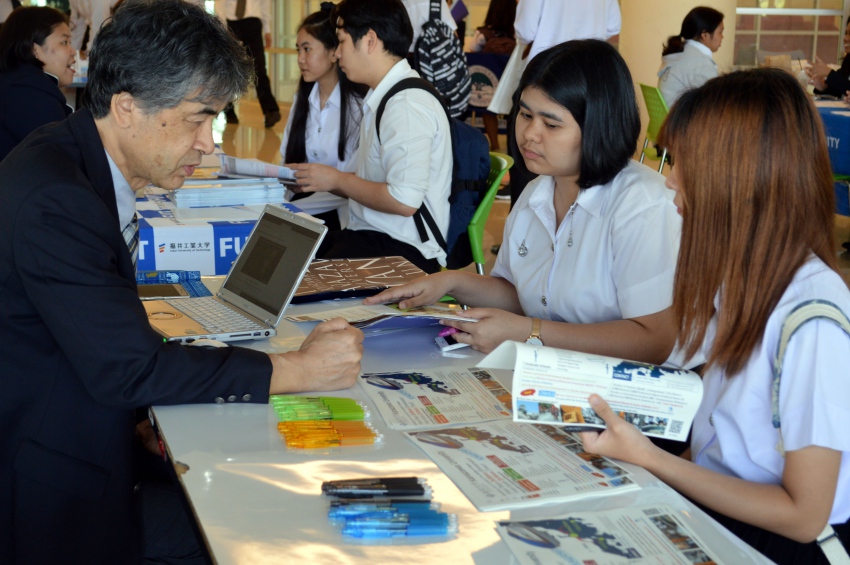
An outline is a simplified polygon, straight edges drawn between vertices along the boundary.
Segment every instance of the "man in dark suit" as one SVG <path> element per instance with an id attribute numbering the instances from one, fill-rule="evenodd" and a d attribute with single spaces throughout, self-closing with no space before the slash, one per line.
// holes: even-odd
<path id="1" fill-rule="evenodd" d="M 0 563 L 80 563 L 93 564 L 202 562 L 198 548 L 154 545 L 150 531 L 158 527 L 135 477 L 134 446 L 135 409 L 151 405 L 214 402 L 266 402 L 270 393 L 337 389 L 354 384 L 362 351 L 362 334 L 339 319 L 319 326 L 296 352 L 273 356 L 237 347 L 207 350 L 166 343 L 149 326 L 136 289 L 132 256 L 134 191 L 151 182 L 169 189 L 177 188 L 213 147 L 211 121 L 225 105 L 247 88 L 252 77 L 250 58 L 221 22 L 196 5 L 180 0 L 136 0 L 126 3 L 102 29 L 90 58 L 89 106 L 63 122 L 38 129 L 0 165 L 0 389 Z"/>

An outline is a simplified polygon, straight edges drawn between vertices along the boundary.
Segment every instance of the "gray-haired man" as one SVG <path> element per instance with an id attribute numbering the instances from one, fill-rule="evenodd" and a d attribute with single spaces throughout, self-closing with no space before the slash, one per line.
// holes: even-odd
<path id="1" fill-rule="evenodd" d="M 363 334 L 338 319 L 319 326 L 296 352 L 276 356 L 239 348 L 200 350 L 164 342 L 150 327 L 136 292 L 133 262 L 123 233 L 131 233 L 135 190 L 149 183 L 176 189 L 213 148 L 211 120 L 225 105 L 246 89 L 252 79 L 251 60 L 221 22 L 194 4 L 178 0 L 128 0 L 98 34 L 89 62 L 88 109 L 34 132 L 0 164 L 0 359 L 0 453 L 0 563 L 191 563 L 204 561 L 179 511 L 150 511 L 168 500 L 137 486 L 133 437 L 135 408 L 151 405 L 213 402 L 217 397 L 237 402 L 266 402 L 270 393 L 343 388 L 352 385 L 359 370 Z M 179 519 L 164 525 L 162 518 Z"/>

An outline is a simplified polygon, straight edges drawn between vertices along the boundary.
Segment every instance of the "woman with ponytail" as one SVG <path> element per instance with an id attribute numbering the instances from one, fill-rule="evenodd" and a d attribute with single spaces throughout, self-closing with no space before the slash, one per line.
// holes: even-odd
<path id="1" fill-rule="evenodd" d="M 662 67 L 658 74 L 659 78 L 658 85 L 669 109 L 685 91 L 698 87 L 718 75 L 717 67 L 711 55 L 718 50 L 723 40 L 724 14 L 710 7 L 696 7 L 685 16 L 678 36 L 670 36 L 662 52 Z"/>
<path id="2" fill-rule="evenodd" d="M 320 11 L 307 16 L 298 30 L 297 37 L 298 65 L 302 75 L 287 122 L 280 150 L 283 164 L 308 163 L 316 162 L 332 166 L 342 171 L 352 172 L 358 145 L 360 124 L 362 117 L 362 97 L 367 87 L 350 82 L 339 68 L 333 55 L 338 43 L 332 15 L 334 4 L 330 2 L 323 2 Z M 319 215 L 331 229 L 340 229 L 347 221 L 347 204 L 338 211 Z M 304 197 L 311 197 L 311 193 L 304 193 Z"/>

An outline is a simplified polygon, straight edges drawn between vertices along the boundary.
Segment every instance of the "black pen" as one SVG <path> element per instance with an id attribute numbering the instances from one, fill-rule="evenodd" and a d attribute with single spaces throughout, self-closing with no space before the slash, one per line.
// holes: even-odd
<path id="1" fill-rule="evenodd" d="M 355 486 L 350 487 L 332 488 L 324 492 L 328 495 L 343 498 L 373 498 L 379 496 L 383 497 L 404 496 L 430 496 L 432 491 L 429 487 L 421 485 L 406 487 L 402 486 L 398 487 L 387 487 L 379 485 L 361 487 Z"/>

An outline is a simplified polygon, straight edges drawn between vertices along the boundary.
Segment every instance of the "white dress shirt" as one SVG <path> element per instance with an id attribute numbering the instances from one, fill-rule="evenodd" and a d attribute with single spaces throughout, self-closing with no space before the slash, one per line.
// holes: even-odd
<path id="1" fill-rule="evenodd" d="M 664 186 L 664 178 L 646 166 L 632 160 L 609 184 L 581 190 L 572 213 L 568 213 L 556 231 L 553 199 L 554 178 L 541 175 L 527 186 L 506 221 L 502 243 L 492 275 L 506 279 L 516 287 L 523 311 L 527 316 L 572 323 L 595 323 L 632 318 L 656 313 L 671 306 L 673 283 L 679 248 L 681 220 L 672 201 L 674 193 Z"/>
<path id="2" fill-rule="evenodd" d="M 850 292 L 841 277 L 813 256 L 798 271 L 769 318 L 761 341 L 756 347 L 741 373 L 729 378 L 720 368 L 710 369 L 703 377 L 704 397 L 693 424 L 692 453 L 697 464 L 720 473 L 764 484 L 780 484 L 786 460 L 776 448 L 780 433 L 773 427 L 771 396 L 774 360 L 783 322 L 788 313 L 799 303 L 813 299 L 829 300 L 850 317 Z M 815 445 L 842 452 L 837 488 L 829 520 L 831 524 L 844 523 L 850 516 L 850 375 L 850 339 L 834 322 L 813 319 L 800 327 L 793 335 L 786 350 L 780 384 L 779 405 L 782 438 L 785 451 L 789 452 Z M 704 348 L 708 351 L 715 338 L 716 321 L 712 320 L 707 330 Z"/>
<path id="3" fill-rule="evenodd" d="M 71 13 L 70 17 L 71 39 L 71 44 L 77 51 L 84 50 L 90 50 L 94 38 L 105 20 L 111 16 L 111 11 L 118 0 L 69 0 Z M 90 28 L 88 43 L 83 47 L 83 41 L 87 27 Z"/>
<path id="4" fill-rule="evenodd" d="M 533 42 L 528 58 L 529 61 L 540 52 L 550 47 L 569 40 L 593 38 L 605 40 L 619 33 L 621 26 L 621 16 L 618 0 L 519 0 L 514 24 L 517 41 L 526 44 Z"/>
<path id="5" fill-rule="evenodd" d="M 320 107 L 319 83 L 314 83 L 309 95 L 309 110 L 305 132 L 305 150 L 308 163 L 319 163 L 331 166 L 345 172 L 355 172 L 360 126 L 362 118 L 362 108 L 353 98 L 350 102 L 347 117 L 347 135 L 344 160 L 340 160 L 338 154 L 339 128 L 341 104 L 340 86 L 337 84 L 323 107 Z M 282 164 L 286 164 L 286 153 L 294 112 L 290 111 L 287 121 L 280 150 Z M 341 202 L 338 210 L 342 228 L 348 224 L 348 200 L 336 197 Z M 321 195 L 322 202 L 327 202 L 328 195 Z M 294 109 L 297 99 L 297 93 L 291 105 Z M 309 200 L 313 196 L 308 196 L 303 200 Z M 286 197 L 291 198 L 289 190 Z M 304 201 L 295 201 L 296 205 Z"/>
<path id="6" fill-rule="evenodd" d="M 379 143 L 375 126 L 375 113 L 382 99 L 391 87 L 404 78 L 419 76 L 403 58 L 395 64 L 374 90 L 370 90 L 365 97 L 356 170 L 358 177 L 375 182 L 386 183 L 390 195 L 403 204 L 418 209 L 424 201 L 445 239 L 449 223 L 449 198 L 452 172 L 452 156 L 449 123 L 442 105 L 433 95 L 420 89 L 410 89 L 397 93 L 386 105 L 381 123 L 381 143 Z M 370 230 L 384 232 L 397 240 L 415 246 L 426 259 L 437 259 L 441 265 L 445 265 L 446 254 L 432 236 L 426 243 L 421 242 L 413 218 L 375 211 L 352 200 L 350 204 L 350 222 L 348 228 L 354 230 Z"/>
<path id="7" fill-rule="evenodd" d="M 413 40 L 408 51 L 413 52 L 417 41 L 421 34 L 423 24 L 427 22 L 430 18 L 430 0 L 401 0 L 407 10 L 413 29 Z M 440 0 L 441 6 L 441 19 L 453 30 L 457 30 L 457 25 L 445 0 Z"/>
<path id="8" fill-rule="evenodd" d="M 271 33 L 270 0 L 246 0 L 246 6 L 244 16 L 240 19 L 258 18 L 262 21 L 263 31 L 264 34 Z M 237 20 L 236 13 L 237 0 L 225 0 L 216 3 L 216 10 L 220 17 L 224 16 L 224 19 L 233 21 Z M 223 3 L 223 9 L 220 7 Z M 220 14 L 218 10 L 222 10 Z"/>
<path id="9" fill-rule="evenodd" d="M 658 86 L 669 109 L 675 103 L 682 94 L 688 90 L 699 87 L 709 80 L 718 76 L 717 66 L 713 59 L 711 49 L 700 42 L 688 39 L 685 43 L 683 51 L 667 55 L 662 58 L 662 67 L 658 74 L 659 79 Z"/>
<path id="10" fill-rule="evenodd" d="M 122 229 L 132 220 L 136 213 L 136 198 L 135 193 L 107 151 L 105 151 L 109 165 L 114 188 L 118 213 L 119 223 Z"/>

